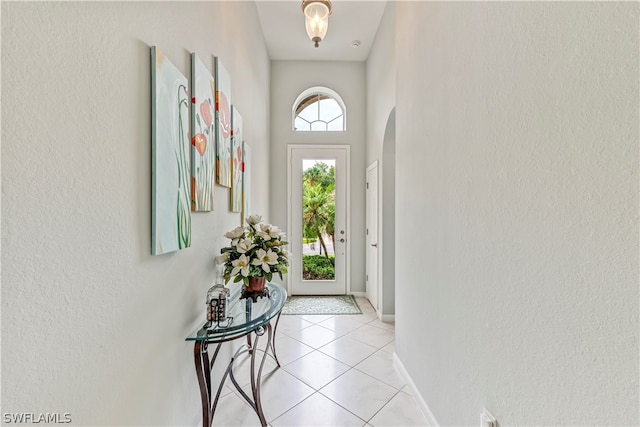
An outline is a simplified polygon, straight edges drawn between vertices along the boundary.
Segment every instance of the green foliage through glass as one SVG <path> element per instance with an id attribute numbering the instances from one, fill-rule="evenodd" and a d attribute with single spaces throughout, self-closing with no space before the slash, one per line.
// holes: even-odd
<path id="1" fill-rule="evenodd" d="M 303 255 L 303 280 L 333 280 L 335 276 L 335 262 L 333 256 L 333 249 L 335 245 L 335 167 L 323 162 L 318 162 L 303 172 L 303 237 L 309 241 L 319 241 L 321 255 Z M 324 259 L 324 262 L 317 261 Z"/>
<path id="2" fill-rule="evenodd" d="M 327 257 L 320 255 L 305 255 L 303 258 L 303 280 L 335 280 L 335 259 L 333 256 Z"/>

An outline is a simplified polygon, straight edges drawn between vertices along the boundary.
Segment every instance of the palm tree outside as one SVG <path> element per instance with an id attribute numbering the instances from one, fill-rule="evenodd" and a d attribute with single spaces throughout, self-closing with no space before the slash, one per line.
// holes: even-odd
<path id="1" fill-rule="evenodd" d="M 335 163 L 331 161 L 313 161 L 315 162 L 303 171 L 303 279 L 308 280 L 333 280 L 335 276 L 335 259 L 333 249 L 335 245 Z M 315 256 L 311 251 L 317 241 L 319 245 L 319 254 Z"/>

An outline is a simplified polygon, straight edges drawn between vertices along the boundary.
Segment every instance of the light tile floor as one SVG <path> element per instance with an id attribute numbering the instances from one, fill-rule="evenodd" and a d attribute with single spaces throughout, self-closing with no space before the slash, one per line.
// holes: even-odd
<path id="1" fill-rule="evenodd" d="M 273 427 L 288 426 L 302 427 L 307 426 L 424 426 L 428 425 L 403 379 L 397 374 L 392 363 L 395 337 L 393 325 L 379 321 L 372 307 L 365 298 L 356 298 L 364 314 L 331 316 L 281 316 L 276 339 L 276 351 L 282 366 L 279 370 L 268 358 L 263 371 L 261 395 L 263 409 L 269 425 Z M 259 426 L 258 417 L 232 386 L 225 388 L 225 394 L 220 400 L 213 422 L 214 426 Z M 248 360 L 240 360 L 236 370 L 240 384 L 249 385 L 250 377 L 242 373 Z"/>

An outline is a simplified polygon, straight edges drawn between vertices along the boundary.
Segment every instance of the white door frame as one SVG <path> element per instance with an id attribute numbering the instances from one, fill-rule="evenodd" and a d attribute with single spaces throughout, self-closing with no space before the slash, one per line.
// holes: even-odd
<path id="1" fill-rule="evenodd" d="M 365 291 L 367 297 L 380 318 L 382 303 L 380 253 L 381 249 L 380 226 L 380 205 L 379 174 L 378 161 L 376 160 L 366 168 L 365 181 L 367 185 L 366 202 L 366 218 L 365 222 L 367 229 L 367 233 L 365 237 L 366 251 L 365 255 L 366 263 L 366 274 L 367 278 Z M 369 254 L 371 250 L 371 235 L 375 235 L 375 258 L 371 261 L 375 262 L 375 266 L 373 270 L 369 264 L 370 260 Z M 369 173 L 375 169 L 375 183 L 369 181 Z M 370 214 L 375 215 L 375 224 L 371 227 Z M 375 197 L 375 206 L 369 206 L 370 202 L 374 200 L 370 197 Z M 375 296 L 375 301 L 371 301 L 371 296 Z M 371 294 L 373 289 L 376 294 Z M 376 283 L 372 283 L 374 278 Z"/>
<path id="2" fill-rule="evenodd" d="M 350 145 L 326 145 L 304 144 L 289 144 L 287 147 L 287 237 L 291 236 L 292 224 L 292 192 L 291 171 L 292 153 L 294 149 L 342 149 L 346 151 L 346 200 L 345 237 L 346 241 L 345 248 L 345 260 L 346 264 L 345 268 L 346 294 L 351 294 L 350 269 L 351 248 L 350 241 L 350 232 L 351 228 L 350 223 L 350 166 Z M 287 274 L 286 286 L 288 295 L 292 295 L 292 284 L 291 275 Z"/>

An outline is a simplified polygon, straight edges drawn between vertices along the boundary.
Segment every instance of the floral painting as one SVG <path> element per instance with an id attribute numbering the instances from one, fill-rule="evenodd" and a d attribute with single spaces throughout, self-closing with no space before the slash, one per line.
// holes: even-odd
<path id="1" fill-rule="evenodd" d="M 191 158 L 191 210 L 196 211 L 211 211 L 214 207 L 213 200 L 214 196 L 215 164 L 215 124 L 214 120 L 215 112 L 215 86 L 213 77 L 204 64 L 193 52 L 191 58 L 191 84 L 192 90 L 191 127 L 192 135 Z"/>
<path id="2" fill-rule="evenodd" d="M 232 181 L 230 195 L 230 210 L 233 212 L 242 212 L 242 175 L 243 157 L 242 118 L 236 107 L 232 105 L 231 112 L 231 121 L 232 125 L 231 140 L 231 151 L 232 155 L 231 168 L 231 173 Z"/>
<path id="3" fill-rule="evenodd" d="M 229 75 L 219 58 L 215 57 L 215 64 L 216 105 L 216 182 L 221 185 L 227 187 L 231 187 L 231 113 L 230 109 L 231 101 L 231 83 Z"/>
<path id="4" fill-rule="evenodd" d="M 151 167 L 152 179 L 152 241 L 151 254 L 158 255 L 189 247 L 191 243 L 191 224 L 189 180 L 189 149 L 190 145 L 189 128 L 189 99 L 187 78 L 167 59 L 157 47 L 151 47 L 151 77 L 152 163 Z"/>
<path id="5" fill-rule="evenodd" d="M 251 153 L 250 146 L 243 141 L 243 156 L 242 171 L 243 175 L 242 184 L 242 213 L 241 217 L 244 219 L 245 217 L 249 216 L 251 211 L 250 206 L 251 182 L 251 172 L 250 163 Z"/>

